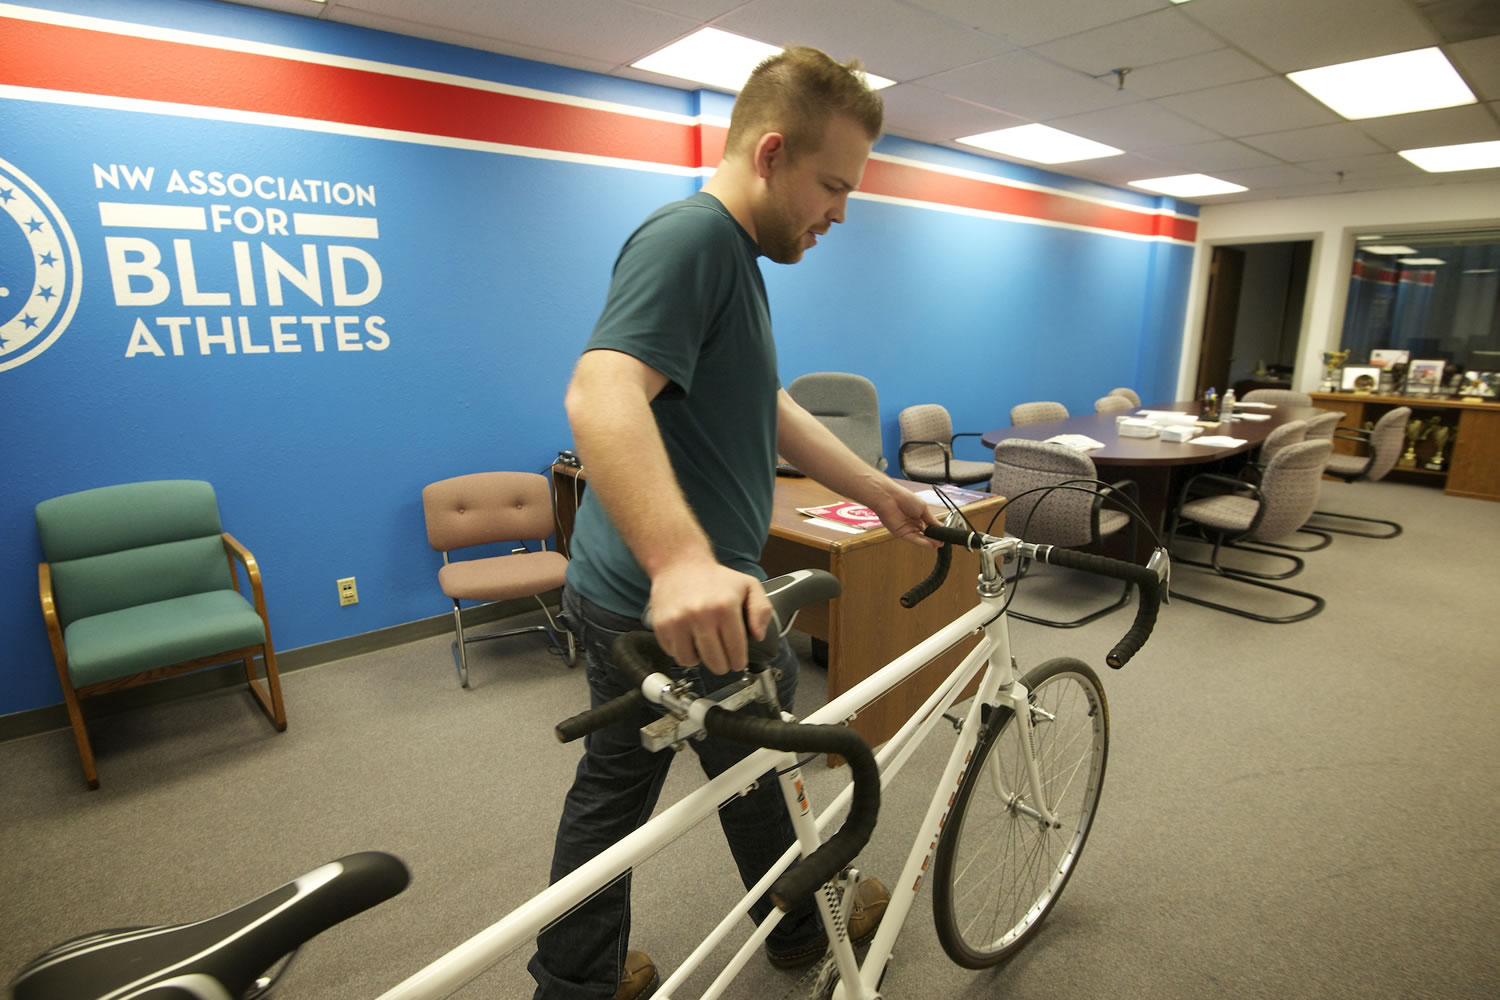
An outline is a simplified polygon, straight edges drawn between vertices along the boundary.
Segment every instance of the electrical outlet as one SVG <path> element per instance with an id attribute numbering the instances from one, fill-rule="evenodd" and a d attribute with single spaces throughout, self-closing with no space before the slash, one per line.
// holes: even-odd
<path id="1" fill-rule="evenodd" d="M 358 603 L 358 598 L 355 577 L 337 579 L 337 584 L 340 607 Z"/>

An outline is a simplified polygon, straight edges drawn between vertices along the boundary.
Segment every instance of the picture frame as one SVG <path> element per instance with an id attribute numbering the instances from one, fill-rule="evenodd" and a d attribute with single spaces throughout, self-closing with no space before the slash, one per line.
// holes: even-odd
<path id="1" fill-rule="evenodd" d="M 1500 373 L 1470 370 L 1463 373 L 1458 392 L 1461 397 L 1476 398 L 1487 400 L 1493 400 L 1500 396 Z"/>
<path id="2" fill-rule="evenodd" d="M 1341 371 L 1341 390 L 1367 394 L 1372 393 L 1379 387 L 1381 368 L 1377 366 L 1357 366 L 1345 365 Z"/>
<path id="3" fill-rule="evenodd" d="M 1410 359 L 1410 350 L 1384 349 L 1372 349 L 1370 352 L 1369 365 L 1388 369 L 1391 365 L 1408 363 Z"/>
<path id="4" fill-rule="evenodd" d="M 1408 364 L 1404 394 L 1414 396 L 1428 396 L 1436 394 L 1441 390 L 1446 362 L 1440 359 L 1435 360 L 1413 360 Z"/>

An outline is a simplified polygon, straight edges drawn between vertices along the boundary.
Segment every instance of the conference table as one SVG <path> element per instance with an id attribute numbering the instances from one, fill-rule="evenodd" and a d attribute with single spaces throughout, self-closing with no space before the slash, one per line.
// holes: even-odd
<path id="1" fill-rule="evenodd" d="M 1324 412 L 1317 407 L 1279 405 L 1271 409 L 1248 409 L 1243 412 L 1269 417 L 1264 420 L 1238 420 L 1205 427 L 1204 435 L 1233 437 L 1245 443 L 1226 447 L 1164 441 L 1158 437 L 1144 438 L 1122 437 L 1117 430 L 1117 414 L 1090 413 L 1061 420 L 999 428 L 985 432 L 980 439 L 990 450 L 1001 441 L 1013 438 L 1043 441 L 1061 434 L 1081 434 L 1103 443 L 1103 447 L 1086 452 L 1099 471 L 1099 478 L 1107 482 L 1131 479 L 1139 486 L 1139 505 L 1154 530 L 1161 535 L 1181 485 L 1190 474 L 1211 469 L 1203 468 L 1254 451 L 1273 430 L 1292 420 L 1305 420 Z M 1152 404 L 1141 409 L 1196 413 L 1200 405 L 1198 401 Z M 1142 531 L 1134 557 L 1141 562 L 1150 554 L 1151 543 Z M 1139 411 L 1126 411 L 1126 416 Z"/>
<path id="2" fill-rule="evenodd" d="M 794 628 L 828 643 L 827 694 L 831 700 L 974 605 L 978 555 L 955 548 L 947 584 L 913 609 L 901 608 L 899 596 L 928 575 L 935 561 L 935 550 L 896 539 L 882 526 L 851 533 L 810 521 L 799 510 L 845 499 L 808 478 L 777 476 L 772 523 L 760 563 L 769 577 L 808 567 L 826 570 L 840 580 L 842 594 L 832 601 L 804 609 L 797 615 Z M 873 747 L 889 738 L 979 640 L 976 636 L 966 638 L 859 714 L 853 725 Z M 569 466 L 554 465 L 551 470 L 557 507 L 559 548 L 566 553 L 585 476 Z M 988 525 L 1003 499 L 986 495 L 961 507 L 976 524 Z M 914 491 L 932 488 L 926 484 L 901 481 Z M 995 518 L 991 531 L 1003 530 L 1003 518 Z"/>

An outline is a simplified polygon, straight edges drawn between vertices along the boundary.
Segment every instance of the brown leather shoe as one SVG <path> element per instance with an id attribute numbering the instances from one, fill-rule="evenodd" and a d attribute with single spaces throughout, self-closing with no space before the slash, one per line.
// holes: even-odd
<path id="1" fill-rule="evenodd" d="M 878 879 L 871 877 L 862 880 L 856 890 L 852 911 L 848 917 L 848 935 L 855 946 L 863 945 L 873 938 L 888 906 L 890 893 Z M 828 949 L 826 932 L 819 941 L 796 952 L 776 953 L 767 942 L 766 953 L 771 964 L 777 968 L 790 969 L 807 966 L 821 958 Z"/>
<path id="2" fill-rule="evenodd" d="M 614 1000 L 643 1000 L 653 995 L 660 984 L 660 978 L 653 962 L 646 954 L 634 951 L 628 951 L 626 957 L 620 985 L 614 996 Z"/>

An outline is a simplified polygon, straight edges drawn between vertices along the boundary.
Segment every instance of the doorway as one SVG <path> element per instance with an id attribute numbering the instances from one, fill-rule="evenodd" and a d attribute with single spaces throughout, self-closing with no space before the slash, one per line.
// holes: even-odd
<path id="1" fill-rule="evenodd" d="M 1211 387 L 1220 393 L 1231 386 L 1239 396 L 1255 388 L 1292 388 L 1312 249 L 1312 240 L 1214 246 L 1212 254 L 1195 395 L 1200 396 Z"/>

